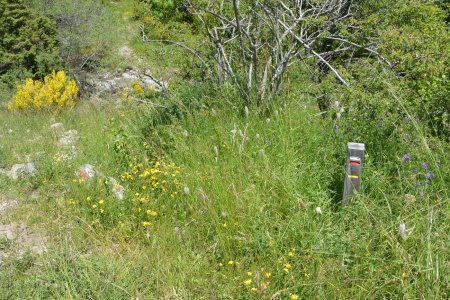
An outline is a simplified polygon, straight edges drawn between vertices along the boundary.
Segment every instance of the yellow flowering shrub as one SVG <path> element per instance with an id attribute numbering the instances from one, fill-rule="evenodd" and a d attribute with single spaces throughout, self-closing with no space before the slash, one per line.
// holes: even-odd
<path id="1" fill-rule="evenodd" d="M 53 72 L 45 77 L 44 81 L 27 79 L 24 84 L 17 85 L 17 92 L 12 101 L 8 105 L 9 110 L 20 110 L 33 109 L 37 110 L 46 109 L 54 109 L 59 110 L 64 107 L 72 107 L 76 105 L 79 89 L 75 81 L 68 78 L 64 71 Z"/>

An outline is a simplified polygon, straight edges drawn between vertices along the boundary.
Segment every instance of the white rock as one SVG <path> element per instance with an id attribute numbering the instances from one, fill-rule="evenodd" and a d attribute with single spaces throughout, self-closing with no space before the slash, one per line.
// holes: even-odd
<path id="1" fill-rule="evenodd" d="M 25 164 L 16 164 L 11 167 L 10 175 L 13 180 L 17 180 L 23 178 L 28 175 L 31 176 L 35 176 L 37 172 L 35 167 L 33 163 L 29 162 Z"/>

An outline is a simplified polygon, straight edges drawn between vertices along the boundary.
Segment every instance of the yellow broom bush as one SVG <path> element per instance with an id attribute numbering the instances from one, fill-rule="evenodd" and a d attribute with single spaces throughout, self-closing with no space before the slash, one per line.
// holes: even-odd
<path id="1" fill-rule="evenodd" d="M 64 71 L 53 72 L 45 77 L 44 81 L 28 79 L 22 84 L 17 85 L 17 92 L 12 101 L 8 105 L 9 110 L 16 110 L 33 109 L 37 110 L 48 109 L 52 109 L 59 110 L 64 107 L 71 107 L 75 106 L 79 89 L 74 80 L 69 80 Z"/>

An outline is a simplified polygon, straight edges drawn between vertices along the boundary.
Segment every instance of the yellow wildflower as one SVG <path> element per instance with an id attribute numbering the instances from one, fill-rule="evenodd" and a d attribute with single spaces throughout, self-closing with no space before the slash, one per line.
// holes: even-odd
<path id="1" fill-rule="evenodd" d="M 253 280 L 249 279 L 244 281 L 244 285 L 248 286 L 249 285 L 253 282 L 251 281 Z"/>
<path id="2" fill-rule="evenodd" d="M 292 300 L 298 300 L 299 298 L 300 297 L 296 294 L 292 294 L 290 298 Z"/>

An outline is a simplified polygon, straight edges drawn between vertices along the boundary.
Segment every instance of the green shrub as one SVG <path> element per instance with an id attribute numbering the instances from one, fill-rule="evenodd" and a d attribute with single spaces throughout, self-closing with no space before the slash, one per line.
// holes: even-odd
<path id="1" fill-rule="evenodd" d="M 432 3 L 414 0 L 406 1 L 382 1 L 365 5 L 370 8 L 370 16 L 358 21 L 364 36 L 375 35 L 372 39 L 378 41 L 378 51 L 390 62 L 390 66 L 380 64 L 377 57 L 362 58 L 355 55 L 350 64 L 338 58 L 334 63 L 341 66 L 340 70 L 351 82 L 349 89 L 337 83 L 332 76 L 327 76 L 317 88 L 323 96 L 320 100 L 323 107 L 328 107 L 333 111 L 334 101 L 339 101 L 344 108 L 342 116 L 354 132 L 367 139 L 369 132 L 380 131 L 379 121 L 384 124 L 385 135 L 378 136 L 380 144 L 386 141 L 386 136 L 391 136 L 393 128 L 403 128 L 413 122 L 424 129 L 441 137 L 449 137 L 450 129 L 449 121 L 450 105 L 448 99 L 450 84 L 448 76 L 450 72 L 450 40 L 443 10 Z M 391 128 L 386 128 L 386 124 L 390 124 Z"/>
<path id="2" fill-rule="evenodd" d="M 35 78 L 42 78 L 52 70 L 60 68 L 60 62 L 56 27 L 53 21 L 37 12 L 25 6 L 22 0 L 0 0 L 0 34 L 0 76 L 3 81 L 13 85 L 16 80 L 30 77 Z"/>

